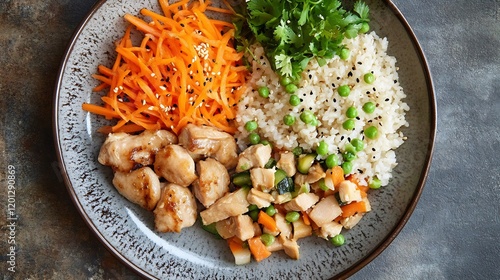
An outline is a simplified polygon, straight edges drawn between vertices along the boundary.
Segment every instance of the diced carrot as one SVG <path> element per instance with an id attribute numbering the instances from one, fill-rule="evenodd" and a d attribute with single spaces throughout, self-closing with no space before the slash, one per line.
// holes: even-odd
<path id="1" fill-rule="evenodd" d="M 248 241 L 249 248 L 253 256 L 258 263 L 264 259 L 265 259 L 271 255 L 271 253 L 266 247 L 261 240 L 259 236 L 251 238 Z"/>
<path id="2" fill-rule="evenodd" d="M 227 240 L 228 244 L 231 251 L 235 259 L 235 264 L 240 265 L 249 263 L 251 260 L 251 253 L 248 247 L 243 245 L 245 243 L 238 238 L 236 237 L 232 237 L 228 239 Z"/>
<path id="3" fill-rule="evenodd" d="M 302 216 L 304 224 L 309 225 L 311 225 L 310 220 L 308 214 L 304 211 L 300 212 L 302 213 Z"/>
<path id="4" fill-rule="evenodd" d="M 342 206 L 341 205 L 342 212 L 341 216 L 344 218 L 352 216 L 358 213 L 363 213 L 367 212 L 367 210 L 366 205 L 364 201 L 360 201 L 358 202 L 353 202 L 349 204 Z"/>
<path id="5" fill-rule="evenodd" d="M 370 188 L 366 185 L 366 186 L 361 184 L 358 177 L 353 174 L 351 174 L 345 178 L 356 185 L 358 190 L 360 190 L 361 196 L 364 197 L 362 198 L 367 197 L 367 192 L 368 192 Z"/>
<path id="6" fill-rule="evenodd" d="M 265 212 L 261 210 L 258 215 L 258 219 L 257 222 L 262 225 L 266 228 L 272 232 L 276 232 L 278 230 L 277 228 L 276 221 L 270 216 Z"/>
<path id="7" fill-rule="evenodd" d="M 244 249 L 243 244 L 245 243 L 235 236 L 228 239 L 227 240 L 228 244 L 230 248 L 230 249 L 233 253 L 236 252 L 240 251 Z"/>
<path id="8" fill-rule="evenodd" d="M 247 70 L 242 64 L 243 53 L 236 50 L 234 46 L 234 27 L 231 23 L 206 17 L 206 11 L 224 14 L 234 14 L 233 9 L 212 7 L 210 1 L 194 1 L 182 0 L 171 4 L 165 0 L 158 0 L 164 15 L 145 9 L 140 10 L 142 15 L 149 19 L 148 23 L 140 17 L 128 14 L 123 17 L 131 24 L 116 47 L 117 58 L 111 68 L 99 65 L 98 73 L 92 76 L 101 83 L 93 89 L 97 91 L 108 89 L 107 95 L 102 97 L 103 105 L 84 104 L 82 109 L 118 121 L 111 129 L 105 128 L 100 131 L 136 131 L 139 127 L 143 129 L 167 129 L 177 133 L 188 123 L 213 126 L 232 134 L 236 132 L 234 121 L 236 114 L 236 104 L 241 98 L 245 90 Z M 131 30 L 133 26 L 144 34 L 142 39 L 138 45 L 134 45 L 131 39 Z"/>
<path id="9" fill-rule="evenodd" d="M 336 166 L 331 169 L 332 178 L 334 186 L 337 187 L 341 182 L 345 180 L 344 176 L 344 172 L 342 168 L 340 166 Z"/>

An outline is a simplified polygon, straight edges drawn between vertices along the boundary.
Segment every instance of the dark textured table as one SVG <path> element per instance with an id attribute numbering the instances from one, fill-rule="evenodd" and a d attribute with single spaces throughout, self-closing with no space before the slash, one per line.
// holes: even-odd
<path id="1" fill-rule="evenodd" d="M 370 264 L 354 275 L 351 279 L 500 279 L 500 35 L 500 0 L 423 0 L 419 1 L 395 0 L 395 4 L 403 13 L 414 30 L 429 62 L 436 90 L 438 114 L 438 129 L 434 157 L 428 180 L 420 201 L 407 225 L 389 247 Z M 58 68 L 68 42 L 79 23 L 90 10 L 96 0 L 66 1 L 48 0 L 1 0 L 0 5 L 0 93 L 1 130 L 0 149 L 1 182 L 0 193 L 1 254 L 0 275 L 7 279 L 136 279 L 136 275 L 107 251 L 86 226 L 74 207 L 58 172 L 52 134 L 51 112 L 53 91 Z M 16 228 L 9 227 L 8 210 L 15 199 Z M 9 271 L 9 261 L 15 253 L 15 273 Z M 16 241 L 14 253 L 9 250 L 12 240 Z M 15 186 L 15 194 L 7 192 L 10 186 Z M 8 182 L 9 177 L 15 176 L 15 185 Z"/>

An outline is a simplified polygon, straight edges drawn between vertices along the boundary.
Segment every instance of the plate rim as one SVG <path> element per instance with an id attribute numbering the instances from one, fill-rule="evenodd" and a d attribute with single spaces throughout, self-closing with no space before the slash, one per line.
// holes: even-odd
<path id="1" fill-rule="evenodd" d="M 405 29 L 417 53 L 423 71 L 428 93 L 429 107 L 429 136 L 427 148 L 427 152 L 424 158 L 424 162 L 417 186 L 408 205 L 404 211 L 402 216 L 386 237 L 380 241 L 378 245 L 364 257 L 340 273 L 332 277 L 336 279 L 344 279 L 353 275 L 372 261 L 378 256 L 395 240 L 410 218 L 416 207 L 421 196 L 426 183 L 432 162 L 433 155 L 437 130 L 437 109 L 434 85 L 430 69 L 424 52 L 415 33 L 399 8 L 390 0 L 381 0 L 392 12 L 398 19 Z M 66 48 L 60 65 L 57 74 L 52 103 L 53 107 L 52 116 L 52 125 L 54 142 L 59 169 L 65 185 L 73 203 L 77 209 L 80 216 L 91 231 L 110 253 L 135 273 L 142 278 L 156 279 L 156 277 L 146 271 L 128 259 L 116 248 L 103 235 L 92 221 L 78 198 L 75 190 L 67 172 L 60 140 L 58 119 L 59 115 L 59 110 L 58 103 L 63 79 L 65 72 L 64 71 L 76 42 L 92 17 L 107 0 L 98 0 L 90 9 L 76 28 L 71 37 Z"/>

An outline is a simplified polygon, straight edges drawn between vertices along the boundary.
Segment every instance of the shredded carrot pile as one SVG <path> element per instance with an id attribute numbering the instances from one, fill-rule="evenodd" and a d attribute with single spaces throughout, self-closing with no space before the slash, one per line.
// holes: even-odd
<path id="1" fill-rule="evenodd" d="M 189 123 L 213 126 L 230 133 L 236 132 L 234 121 L 236 114 L 236 105 L 244 91 L 245 79 L 248 70 L 241 63 L 243 54 L 236 51 L 233 45 L 234 28 L 231 23 L 207 17 L 204 11 L 232 14 L 232 10 L 210 6 L 210 1 L 195 2 L 188 4 L 190 0 L 182 0 L 170 5 L 167 0 L 158 0 L 164 16 L 144 8 L 140 11 L 142 15 L 151 20 L 147 22 L 141 18 L 128 14 L 123 17 L 131 24 L 116 47 L 117 57 L 111 69 L 101 64 L 93 77 L 101 82 L 93 91 L 101 91 L 108 89 L 107 95 L 102 97 L 103 105 L 85 103 L 81 106 L 86 111 L 104 116 L 108 119 L 119 119 L 115 126 L 102 128 L 101 132 L 136 132 L 144 130 L 168 129 L 178 134 L 181 129 Z M 134 27 L 144 35 L 140 45 L 132 45 L 131 33 Z"/>

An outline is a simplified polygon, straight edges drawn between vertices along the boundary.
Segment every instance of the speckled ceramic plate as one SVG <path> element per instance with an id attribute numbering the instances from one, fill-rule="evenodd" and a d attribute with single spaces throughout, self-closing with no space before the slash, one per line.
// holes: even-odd
<path id="1" fill-rule="evenodd" d="M 99 63 L 110 64 L 114 55 L 113 44 L 122 35 L 126 25 L 123 17 L 124 13 L 138 14 L 142 7 L 159 10 L 156 0 L 136 0 L 132 1 L 108 0 L 99 2 L 77 30 L 62 64 L 55 95 L 54 122 L 56 145 L 67 186 L 77 208 L 92 230 L 110 251 L 140 275 L 148 278 L 225 279 L 318 279 L 347 277 L 361 268 L 378 255 L 395 237 L 407 221 L 417 202 L 423 187 L 431 158 L 435 132 L 435 103 L 431 78 L 424 56 L 413 33 L 401 14 L 390 1 L 367 1 L 371 10 L 371 26 L 379 35 L 388 37 L 390 43 L 388 52 L 398 59 L 400 82 L 408 96 L 405 100 L 411 108 L 406 117 L 411 126 L 403 130 L 408 139 L 396 152 L 399 164 L 394 171 L 394 178 L 387 187 L 369 194 L 373 211 L 367 214 L 357 227 L 345 233 L 349 243 L 337 249 L 319 238 L 308 238 L 300 241 L 301 258 L 295 262 L 280 252 L 260 263 L 255 262 L 237 267 L 225 241 L 215 239 L 198 226 L 184 229 L 181 234 L 159 234 L 154 231 L 153 215 L 128 201 L 116 192 L 111 183 L 112 177 L 111 169 L 100 165 L 97 161 L 98 151 L 105 138 L 96 130 L 106 122 L 102 118 L 83 112 L 80 105 L 84 102 L 96 103 L 100 97 L 91 91 L 98 83 L 91 76 L 96 70 Z"/>

